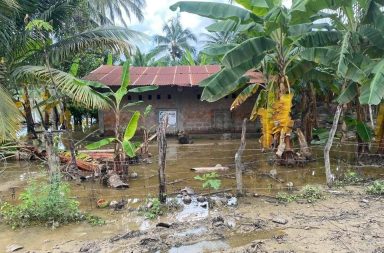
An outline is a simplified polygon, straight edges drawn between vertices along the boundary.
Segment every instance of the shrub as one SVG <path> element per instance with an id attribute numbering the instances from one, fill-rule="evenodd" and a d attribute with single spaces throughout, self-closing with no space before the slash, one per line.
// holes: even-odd
<path id="1" fill-rule="evenodd" d="M 372 184 L 368 186 L 366 190 L 368 194 L 375 195 L 384 195 L 384 180 L 377 180 L 372 183 Z"/>
<path id="2" fill-rule="evenodd" d="M 282 192 L 278 192 L 276 196 L 276 197 L 279 202 L 283 202 L 288 203 L 296 200 L 298 196 L 293 194 L 289 194 Z"/>
<path id="3" fill-rule="evenodd" d="M 180 205 L 175 198 L 168 201 L 167 202 L 166 204 L 162 204 L 157 198 L 147 198 L 145 202 L 145 205 L 139 208 L 139 212 L 145 216 L 146 218 L 151 219 L 151 220 L 163 215 L 168 212 L 176 210 L 180 208 Z"/>
<path id="4" fill-rule="evenodd" d="M 310 203 L 311 203 L 317 200 L 322 199 L 324 198 L 323 193 L 321 188 L 317 186 L 307 185 L 302 188 L 300 196 L 301 197 L 305 199 Z"/>
<path id="5" fill-rule="evenodd" d="M 284 202 L 288 203 L 294 201 L 298 199 L 305 199 L 310 203 L 317 201 L 315 200 L 323 199 L 324 197 L 323 193 L 320 187 L 317 186 L 307 185 L 302 188 L 302 189 L 299 194 L 290 194 L 279 192 L 276 196 L 277 200 L 280 202 Z"/>
<path id="6" fill-rule="evenodd" d="M 63 223 L 76 222 L 84 219 L 88 220 L 86 216 L 81 213 L 79 209 L 79 203 L 69 196 L 69 185 L 62 182 L 59 175 L 54 175 L 50 183 L 37 183 L 36 181 L 32 181 L 20 195 L 21 204 L 13 205 L 6 203 L 2 204 L 0 208 L 0 212 L 3 217 L 3 220 L 14 228 L 38 224 L 44 224 L 56 227 Z M 92 223 L 96 220 L 93 215 L 90 223 Z M 98 225 L 101 221 L 97 220 Z"/>

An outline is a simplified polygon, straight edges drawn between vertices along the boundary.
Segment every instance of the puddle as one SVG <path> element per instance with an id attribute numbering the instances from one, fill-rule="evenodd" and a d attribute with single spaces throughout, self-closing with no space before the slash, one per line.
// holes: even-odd
<path id="1" fill-rule="evenodd" d="M 208 216 L 209 212 L 212 212 L 212 210 L 208 210 L 208 208 L 205 208 L 201 206 L 203 205 L 207 206 L 207 202 L 199 203 L 196 199 L 196 197 L 192 197 L 192 202 L 189 204 L 183 204 L 180 198 L 176 198 L 181 206 L 182 204 L 182 209 L 177 213 L 175 218 L 179 221 L 181 222 L 186 221 L 191 221 L 195 220 L 202 219 Z"/>
<path id="2" fill-rule="evenodd" d="M 227 243 L 223 241 L 219 240 L 214 240 L 216 241 L 202 241 L 194 244 L 181 246 L 179 247 L 174 247 L 172 248 L 167 252 L 172 253 L 187 253 L 185 252 L 192 253 L 200 253 L 205 252 L 203 253 L 214 252 L 229 249 L 230 245 Z"/>
<path id="3" fill-rule="evenodd" d="M 205 227 L 198 227 L 190 229 L 189 229 L 183 232 L 177 234 L 174 236 L 182 237 L 186 237 L 194 235 L 196 235 L 207 232 L 209 230 Z"/>

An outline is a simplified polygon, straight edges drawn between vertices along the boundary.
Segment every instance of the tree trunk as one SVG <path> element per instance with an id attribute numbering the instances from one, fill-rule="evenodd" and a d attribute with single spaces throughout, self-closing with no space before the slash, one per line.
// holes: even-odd
<path id="1" fill-rule="evenodd" d="M 157 141 L 158 139 L 158 154 L 159 158 L 158 162 L 159 168 L 158 167 L 159 188 L 159 201 L 162 203 L 166 203 L 166 180 L 165 176 L 166 160 L 166 151 L 167 147 L 166 136 L 166 130 L 167 122 L 168 120 L 166 115 L 161 121 L 161 122 L 158 128 Z"/>
<path id="2" fill-rule="evenodd" d="M 128 173 L 128 171 L 125 171 L 124 167 L 126 167 L 124 163 L 125 163 L 125 157 L 122 152 L 122 148 L 120 142 L 116 141 L 115 143 L 114 152 L 114 169 L 117 174 L 122 175 L 120 174 L 125 174 L 124 172 Z M 120 112 L 117 112 L 115 118 L 115 131 L 114 129 L 116 139 L 121 141 L 122 137 L 119 129 L 120 123 Z"/>
<path id="3" fill-rule="evenodd" d="M 34 126 L 35 124 L 33 119 L 31 106 L 30 101 L 29 92 L 27 87 L 25 86 L 23 87 L 24 91 L 25 98 L 24 105 L 25 116 L 27 127 L 27 131 L 28 135 L 32 136 L 33 138 L 37 139 L 37 135 Z"/>
<path id="4" fill-rule="evenodd" d="M 333 183 L 333 176 L 331 171 L 330 156 L 330 150 L 332 146 L 334 137 L 337 129 L 339 120 L 342 110 L 343 105 L 339 104 L 337 107 L 335 115 L 333 121 L 332 127 L 330 131 L 328 140 L 325 146 L 324 151 L 325 168 L 326 176 L 326 182 L 328 186 L 328 187 L 332 187 Z"/>
<path id="5" fill-rule="evenodd" d="M 306 160 L 311 160 L 312 155 L 309 148 L 305 137 L 303 133 L 299 127 L 297 130 L 297 134 L 300 146 L 300 152 L 303 157 L 305 157 Z"/>
<path id="6" fill-rule="evenodd" d="M 357 156 L 358 160 L 362 155 L 369 153 L 369 147 L 368 143 L 363 141 L 359 135 L 357 133 L 357 139 L 358 143 L 357 150 Z M 357 98 L 356 101 L 356 113 L 357 121 L 360 122 L 365 122 L 365 118 L 364 107 L 360 105 L 360 103 Z"/>
<path id="7" fill-rule="evenodd" d="M 242 196 L 243 194 L 243 190 L 242 173 L 244 170 L 244 166 L 242 163 L 241 158 L 246 145 L 245 139 L 246 131 L 246 127 L 247 119 L 244 119 L 243 121 L 242 128 L 241 141 L 240 146 L 236 154 L 235 155 L 236 173 L 237 193 L 238 196 Z"/>
<path id="8" fill-rule="evenodd" d="M 46 148 L 47 161 L 48 165 L 50 178 L 52 178 L 53 175 L 58 173 L 60 171 L 59 168 L 59 159 L 54 150 L 53 139 L 53 135 L 51 131 L 45 130 L 44 136 L 45 140 Z"/>

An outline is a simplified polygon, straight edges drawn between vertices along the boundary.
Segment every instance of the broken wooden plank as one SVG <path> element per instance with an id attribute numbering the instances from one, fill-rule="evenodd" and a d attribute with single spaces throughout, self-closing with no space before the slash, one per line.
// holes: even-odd
<path id="1" fill-rule="evenodd" d="M 229 169 L 229 167 L 226 167 L 219 164 L 215 165 L 217 166 L 211 167 L 200 167 L 192 168 L 191 170 L 196 172 L 199 173 L 207 172 L 220 171 L 225 171 Z"/>

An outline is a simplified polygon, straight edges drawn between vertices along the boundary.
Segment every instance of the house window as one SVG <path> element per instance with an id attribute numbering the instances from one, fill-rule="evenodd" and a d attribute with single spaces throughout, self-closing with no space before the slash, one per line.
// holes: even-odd
<path id="1" fill-rule="evenodd" d="M 198 94 L 197 97 L 198 100 L 202 99 L 201 98 L 201 94 Z"/>
<path id="2" fill-rule="evenodd" d="M 143 99 L 142 95 L 139 95 L 138 98 L 138 100 L 143 100 Z"/>
<path id="3" fill-rule="evenodd" d="M 168 93 L 167 98 L 170 99 L 172 98 L 170 93 L 169 95 Z"/>
<path id="4" fill-rule="evenodd" d="M 128 95 L 128 101 L 131 101 L 132 100 L 132 96 L 130 95 Z"/>
<path id="5" fill-rule="evenodd" d="M 148 95 L 148 100 L 152 100 L 152 95 Z"/>
<path id="6" fill-rule="evenodd" d="M 161 99 L 161 95 L 159 94 L 158 93 L 156 97 L 158 101 L 159 100 Z"/>

